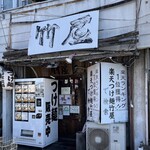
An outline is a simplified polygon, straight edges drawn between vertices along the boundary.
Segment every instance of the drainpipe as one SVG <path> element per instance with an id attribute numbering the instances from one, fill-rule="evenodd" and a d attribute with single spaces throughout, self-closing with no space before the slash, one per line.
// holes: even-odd
<path id="1" fill-rule="evenodd" d="M 149 68 L 150 70 L 149 65 L 149 58 L 150 60 L 149 55 L 149 49 L 146 49 L 145 56 L 145 115 L 146 119 L 145 123 L 146 121 L 145 126 L 146 130 L 144 131 L 146 132 L 145 135 L 146 135 L 145 140 L 146 143 L 144 144 L 148 145 L 149 144 L 148 139 L 148 132 L 149 134 L 148 129 L 148 117 L 149 119 L 148 114 L 148 80 Z"/>
<path id="2" fill-rule="evenodd" d="M 12 48 L 12 40 L 11 35 L 12 21 L 12 13 L 10 13 L 9 27 L 8 40 L 8 47 L 11 48 Z"/>
<path id="3" fill-rule="evenodd" d="M 128 89 L 129 97 L 129 101 L 130 99 L 129 104 L 129 120 L 130 134 L 129 133 L 130 137 L 130 149 L 134 150 L 134 102 L 133 98 L 134 100 L 133 93 L 133 86 L 134 88 L 133 81 L 133 71 L 132 73 L 133 68 L 129 68 L 128 73 L 128 78 L 129 76 L 128 80 L 129 90 Z"/>

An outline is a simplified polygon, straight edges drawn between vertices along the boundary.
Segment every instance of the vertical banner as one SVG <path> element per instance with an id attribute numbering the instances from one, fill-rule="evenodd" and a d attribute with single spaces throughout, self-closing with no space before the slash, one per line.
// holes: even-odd
<path id="1" fill-rule="evenodd" d="M 100 63 L 96 64 L 88 68 L 88 72 L 87 79 L 88 77 L 87 90 L 87 120 L 97 122 L 101 121 L 99 120 L 100 116 L 100 64 L 98 64 Z"/>
<path id="2" fill-rule="evenodd" d="M 127 69 L 122 64 L 106 63 L 101 63 L 101 123 L 106 123 L 123 122 L 127 122 L 128 120 L 128 108 L 127 89 Z"/>

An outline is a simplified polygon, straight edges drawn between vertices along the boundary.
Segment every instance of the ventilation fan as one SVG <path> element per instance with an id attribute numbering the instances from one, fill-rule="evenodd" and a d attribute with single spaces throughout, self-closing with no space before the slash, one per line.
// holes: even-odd
<path id="1" fill-rule="evenodd" d="M 97 129 L 99 128 L 95 129 L 97 128 L 93 129 L 91 127 L 88 131 L 89 141 L 88 139 L 88 144 L 89 150 L 108 150 L 109 146 L 109 133 L 107 132 L 110 132 L 106 129 Z"/>
<path id="2" fill-rule="evenodd" d="M 87 122 L 86 125 L 86 150 L 126 150 L 126 127 L 125 123 L 109 124 L 97 124 L 93 122 Z"/>

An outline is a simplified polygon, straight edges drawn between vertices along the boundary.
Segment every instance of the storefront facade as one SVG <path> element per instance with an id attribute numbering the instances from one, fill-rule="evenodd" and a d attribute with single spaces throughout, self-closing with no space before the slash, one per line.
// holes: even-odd
<path id="1" fill-rule="evenodd" d="M 109 2 L 101 1 L 70 0 L 66 1 L 47 1 L 38 3 L 34 3 L 26 6 L 9 11 L 2 11 L 1 16 L 1 31 L 2 36 L 0 41 L 1 43 L 0 47 L 3 52 L 2 64 L 4 68 L 13 70 L 15 74 L 15 78 L 54 78 L 59 80 L 59 89 L 60 95 L 64 95 L 60 92 L 62 88 L 69 88 L 71 96 L 73 94 L 72 105 L 80 106 L 80 113 L 74 114 L 66 114 L 63 119 L 58 120 L 60 121 L 59 135 L 62 136 L 73 135 L 82 129 L 86 120 L 87 74 L 87 68 L 92 65 L 98 62 L 102 62 L 119 63 L 123 65 L 127 68 L 128 76 L 128 108 L 127 137 L 131 137 L 127 144 L 130 149 L 137 149 L 141 141 L 148 145 L 149 134 L 148 133 L 148 84 L 149 74 L 147 70 L 149 65 L 149 53 L 147 41 L 144 35 L 144 31 L 142 25 L 149 26 L 143 23 L 146 19 L 144 17 L 148 11 L 144 13 L 145 14 L 139 13 L 146 7 L 148 9 L 147 3 L 137 3 L 134 1 L 117 1 Z M 4 90 L 3 102 L 9 94 L 9 99 L 12 99 L 10 91 Z M 71 58 L 71 64 L 66 63 L 66 58 Z M 11 121 L 8 119 L 3 122 L 4 125 Z M 8 128 L 5 128 L 3 134 L 8 135 L 5 132 Z M 72 129 L 68 130 L 70 125 Z M 138 8 L 138 12 L 136 12 L 136 8 Z M 5 108 L 7 111 L 9 108 Z"/>

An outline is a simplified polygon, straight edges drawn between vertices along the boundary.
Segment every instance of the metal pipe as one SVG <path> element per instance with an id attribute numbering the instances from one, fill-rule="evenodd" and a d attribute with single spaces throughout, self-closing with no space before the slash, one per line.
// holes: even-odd
<path id="1" fill-rule="evenodd" d="M 38 75 L 34 68 L 30 66 L 30 67 L 34 73 L 36 77 L 37 79 L 38 77 Z"/>
<path id="2" fill-rule="evenodd" d="M 145 53 L 145 118 L 146 116 L 145 120 L 146 124 L 145 122 L 145 129 L 146 127 L 145 132 L 145 136 L 146 134 L 145 140 L 145 144 L 148 145 L 149 144 L 148 141 L 149 137 L 148 139 L 149 135 L 148 126 L 148 117 L 149 119 L 148 112 L 148 81 L 149 67 L 149 49 L 147 49 Z"/>

